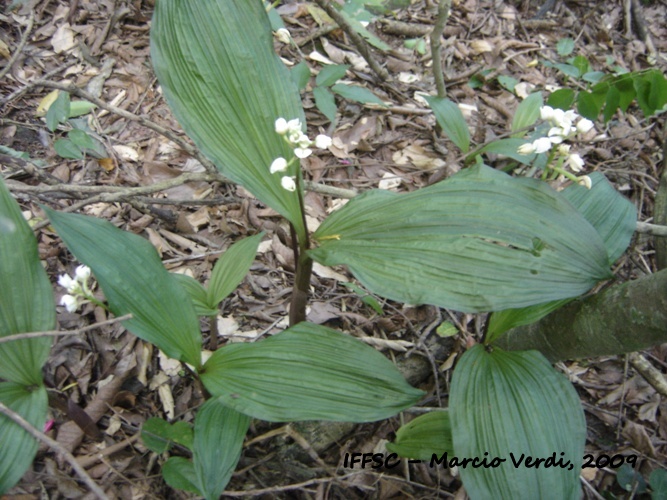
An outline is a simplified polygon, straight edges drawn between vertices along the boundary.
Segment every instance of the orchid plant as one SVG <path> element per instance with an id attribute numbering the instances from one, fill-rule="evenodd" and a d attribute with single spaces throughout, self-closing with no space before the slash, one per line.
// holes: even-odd
<path id="1" fill-rule="evenodd" d="M 473 499 L 496 494 L 577 498 L 586 428 L 578 397 L 570 383 L 537 352 L 510 353 L 490 347 L 493 339 L 515 324 L 534 318 L 536 313 L 580 295 L 612 276 L 610 266 L 627 247 L 637 218 L 633 207 L 598 173 L 559 192 L 540 179 L 512 177 L 485 164 L 483 154 L 497 151 L 529 163 L 548 153 L 551 171 L 566 176 L 565 166 L 579 168 L 581 161 L 562 144 L 576 133 L 590 128 L 590 124 L 570 113 L 544 107 L 541 115 L 551 126 L 545 140 L 516 138 L 476 152 L 475 165 L 431 186 L 404 194 L 370 189 L 327 217 L 312 235 L 307 229 L 302 160 L 332 144 L 328 136 L 308 137 L 299 92 L 274 50 L 267 13 L 260 0 L 197 1 L 161 0 L 156 5 L 151 31 L 151 55 L 163 95 L 185 131 L 230 181 L 238 183 L 289 222 L 296 266 L 288 329 L 259 342 L 227 344 L 204 357 L 198 316 L 215 317 L 221 300 L 235 289 L 249 270 L 263 233 L 259 232 L 232 245 L 217 262 L 207 288 L 194 279 L 167 273 L 150 242 L 96 218 L 44 209 L 54 228 L 75 257 L 90 267 L 114 315 L 133 314 L 123 325 L 138 337 L 159 347 L 167 356 L 182 361 L 200 384 L 205 402 L 196 415 L 193 428 L 182 437 L 182 425 L 150 421 L 143 441 L 157 453 L 166 453 L 175 440 L 190 450 L 188 457 L 172 455 L 162 463 L 166 482 L 213 500 L 225 489 L 240 457 L 251 417 L 270 421 L 325 420 L 364 422 L 387 418 L 417 403 L 425 393 L 409 385 L 388 358 L 353 337 L 307 321 L 306 311 L 313 263 L 344 266 L 366 289 L 385 298 L 416 305 L 425 304 L 467 312 L 512 311 L 480 344 L 461 356 L 454 375 L 447 419 L 453 439 L 435 444 L 460 455 L 506 454 L 509 447 L 521 442 L 522 452 L 540 456 L 548 450 L 562 450 L 574 468 L 533 471 L 527 468 L 461 471 L 463 480 Z M 433 97 L 427 99 L 443 129 L 465 154 L 470 152 L 470 134 L 455 104 Z M 69 309 L 92 297 L 87 268 L 78 268 L 74 276 L 58 280 L 70 296 L 62 303 Z M 540 115 L 541 95 L 535 94 L 516 113 L 513 132 L 535 123 Z M 531 419 L 517 418 L 530 411 Z M 595 215 L 604 211 L 605 222 Z"/>

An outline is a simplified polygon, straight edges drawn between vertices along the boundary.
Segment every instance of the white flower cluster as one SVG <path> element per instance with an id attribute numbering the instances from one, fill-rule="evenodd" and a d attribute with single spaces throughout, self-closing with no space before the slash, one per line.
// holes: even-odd
<path id="1" fill-rule="evenodd" d="M 87 283 L 91 275 L 91 271 L 89 267 L 82 265 L 76 268 L 74 279 L 67 274 L 61 275 L 58 280 L 58 284 L 67 290 L 68 294 L 64 295 L 61 300 L 60 304 L 64 306 L 68 312 L 73 312 L 77 310 L 83 302 L 93 295 Z"/>
<path id="2" fill-rule="evenodd" d="M 325 149 L 332 145 L 332 139 L 325 135 L 318 135 L 313 142 L 302 132 L 302 125 L 299 119 L 293 119 L 288 121 L 284 118 L 278 118 L 275 122 L 275 130 L 279 135 L 283 136 L 293 149 L 295 157 L 301 159 L 306 158 L 312 154 L 312 145 L 319 149 Z M 294 157 L 289 161 L 281 157 L 277 157 L 270 166 L 270 172 L 273 174 L 280 172 L 285 172 L 294 161 Z M 283 176 L 281 180 L 281 184 L 283 188 L 289 191 L 296 191 L 295 177 Z"/>
<path id="3" fill-rule="evenodd" d="M 580 116 L 573 110 L 565 111 L 547 106 L 542 106 L 539 111 L 542 119 L 548 122 L 551 126 L 546 136 L 537 139 L 531 143 L 524 144 L 518 148 L 517 153 L 524 155 L 545 153 L 552 151 L 552 158 L 558 158 L 558 167 L 553 168 L 560 173 L 564 173 L 560 167 L 565 166 L 570 168 L 572 172 L 578 173 L 582 171 L 584 166 L 584 160 L 579 154 L 570 152 L 571 146 L 562 142 L 573 137 L 577 134 L 585 134 L 594 128 L 593 122 Z M 573 179 L 590 189 L 591 181 L 588 175 Z M 551 151 L 556 144 L 556 149 Z"/>

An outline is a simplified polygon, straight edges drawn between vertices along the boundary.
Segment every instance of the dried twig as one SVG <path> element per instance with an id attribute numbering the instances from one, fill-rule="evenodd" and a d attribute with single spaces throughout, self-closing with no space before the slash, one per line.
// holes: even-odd
<path id="1" fill-rule="evenodd" d="M 0 412 L 22 428 L 36 439 L 42 442 L 58 454 L 62 456 L 72 467 L 81 479 L 95 495 L 99 500 L 108 500 L 107 496 L 102 489 L 98 486 L 77 461 L 74 456 L 57 442 L 40 431 L 28 422 L 20 415 L 0 402 Z"/>
<path id="2" fill-rule="evenodd" d="M 0 344 L 2 343 L 20 340 L 35 338 L 55 336 L 65 336 L 76 335 L 104 326 L 118 322 L 130 319 L 132 318 L 132 314 L 128 314 L 114 318 L 101 322 L 89 325 L 88 326 L 76 329 L 63 331 L 57 330 L 35 332 L 21 333 L 4 337 L 0 337 Z"/>
<path id="3" fill-rule="evenodd" d="M 354 29 L 332 4 L 332 2 L 325 0 L 315 0 L 315 3 L 327 13 L 346 33 L 355 47 L 356 47 L 362 57 L 366 60 L 373 71 L 382 81 L 386 81 L 389 77 L 387 70 L 376 61 L 371 52 L 368 44 L 365 39 L 358 34 Z"/>
<path id="4" fill-rule="evenodd" d="M 630 363 L 642 376 L 645 380 L 659 392 L 662 396 L 667 397 L 667 381 L 662 373 L 651 364 L 645 357 L 638 353 L 635 352 L 628 355 L 628 359 Z"/>
<path id="5" fill-rule="evenodd" d="M 40 80 L 30 84 L 35 87 L 39 86 L 64 91 L 89 101 L 99 107 L 128 120 L 136 122 L 162 135 L 178 145 L 182 149 L 195 158 L 200 161 L 209 174 L 217 174 L 217 170 L 214 164 L 197 149 L 167 128 L 163 127 L 144 117 L 132 113 L 120 108 L 110 105 L 101 99 L 71 84 L 65 84 L 44 80 Z"/>
<path id="6" fill-rule="evenodd" d="M 34 12 L 31 10 L 27 25 L 17 48 L 15 52 L 7 64 L 0 72 L 0 80 L 5 77 L 19 57 L 21 53 L 27 42 L 29 36 L 32 31 L 34 20 Z"/>
<path id="7" fill-rule="evenodd" d="M 451 4 L 451 0 L 440 0 L 436 22 L 430 36 L 430 41 L 432 61 L 433 72 L 437 90 L 438 97 L 442 98 L 446 98 L 446 87 L 444 81 L 444 75 L 442 70 L 441 51 L 441 38 L 450 13 Z"/>

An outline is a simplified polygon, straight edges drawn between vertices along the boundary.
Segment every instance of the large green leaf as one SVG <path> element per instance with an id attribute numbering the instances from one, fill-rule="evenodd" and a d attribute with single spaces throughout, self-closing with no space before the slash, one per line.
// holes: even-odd
<path id="1" fill-rule="evenodd" d="M 230 246 L 218 260 L 213 268 L 207 292 L 207 303 L 210 308 L 217 308 L 220 302 L 230 294 L 241 282 L 249 270 L 255 258 L 258 246 L 264 234 L 263 232 L 239 241 Z"/>
<path id="2" fill-rule="evenodd" d="M 586 434 L 586 424 L 577 393 L 564 376 L 554 370 L 547 360 L 536 351 L 507 352 L 497 349 L 487 353 L 483 345 L 477 345 L 465 353 L 454 370 L 449 404 L 454 446 L 457 457 L 486 459 L 488 464 L 496 457 L 505 462 L 496 462 L 496 467 L 458 467 L 463 483 L 471 499 L 504 498 L 531 500 L 541 498 L 580 499 L 579 476 L 582 464 Z M 536 459 L 551 460 L 536 463 Z"/>
<path id="3" fill-rule="evenodd" d="M 82 215 L 59 212 L 44 208 L 58 234 L 77 259 L 91 268 L 103 291 L 113 313 L 117 316 L 131 313 L 134 318 L 122 322 L 124 326 L 137 336 L 156 345 L 170 357 L 182 360 L 198 368 L 201 363 L 201 337 L 198 321 L 191 301 L 176 279 L 164 267 L 155 248 L 144 238 L 117 228 L 107 221 Z"/>
<path id="4" fill-rule="evenodd" d="M 202 494 L 197 485 L 198 479 L 192 461 L 182 457 L 170 457 L 165 463 L 162 468 L 162 473 L 166 483 L 173 488 L 178 489 L 182 489 L 200 495 Z"/>
<path id="5" fill-rule="evenodd" d="M 4 415 L 0 415 L 0 495 L 4 494 L 18 482 L 33 461 L 38 448 L 38 442 L 24 430 Z M 42 385 L 29 389 L 13 382 L 1 382 L 0 387 L 0 402 L 19 414 L 37 429 L 43 428 L 47 413 L 47 393 Z"/>
<path id="6" fill-rule="evenodd" d="M 470 147 L 470 134 L 468 126 L 459 107 L 449 99 L 430 96 L 425 96 L 425 98 L 432 109 L 438 123 L 448 137 L 463 153 L 467 153 Z"/>
<path id="7" fill-rule="evenodd" d="M 621 195 L 609 182 L 604 175 L 598 172 L 589 173 L 593 186 L 589 189 L 574 183 L 564 190 L 563 194 L 591 224 L 602 238 L 606 247 L 610 264 L 614 263 L 625 251 L 629 245 L 636 228 L 637 214 L 636 207 L 626 198 Z"/>
<path id="8" fill-rule="evenodd" d="M 244 439 L 250 424 L 250 417 L 233 410 L 216 399 L 209 399 L 197 414 L 195 422 L 194 457 L 194 465 L 199 484 L 199 489 L 208 500 L 217 500 L 228 483 L 238 463 L 241 453 Z"/>
<path id="9" fill-rule="evenodd" d="M 268 168 L 276 157 L 292 158 L 292 150 L 274 130 L 274 123 L 277 118 L 305 120 L 298 90 L 287 69 L 273 51 L 271 30 L 266 12 L 260 0 L 201 0 L 195 1 L 161 0 L 156 4 L 151 31 L 151 54 L 155 71 L 168 104 L 186 132 L 226 176 L 245 187 L 259 199 L 289 219 L 301 235 L 305 234 L 296 192 L 289 192 L 281 187 L 281 175 L 272 175 Z M 286 175 L 295 175 L 297 166 L 293 165 Z"/>
<path id="10" fill-rule="evenodd" d="M 310 251 L 312 258 L 325 265 L 346 264 L 352 273 L 371 291 L 388 298 L 413 304 L 429 304 L 470 312 L 490 311 L 530 305 L 579 295 L 587 291 L 597 282 L 611 277 L 605 247 L 594 228 L 558 193 L 541 181 L 523 178 L 514 178 L 485 166 L 476 166 L 461 172 L 446 181 L 406 194 L 374 190 L 356 198 L 325 220 L 313 236 L 320 247 Z"/>
<path id="11" fill-rule="evenodd" d="M 401 427 L 396 434 L 396 439 L 394 443 L 387 443 L 386 447 L 390 451 L 403 457 L 422 460 L 431 460 L 434 454 L 440 457 L 446 452 L 450 454 L 454 454 L 449 410 L 443 411 L 434 411 L 418 417 Z"/>
<path id="12" fill-rule="evenodd" d="M 386 418 L 415 403 L 424 393 L 409 385 L 390 361 L 374 349 L 358 340 L 322 326 L 303 322 L 266 340 L 255 343 L 230 344 L 216 351 L 204 366 L 201 379 L 208 391 L 226 405 L 239 412 L 267 421 L 325 420 L 359 422 L 373 421 Z"/>
<path id="13" fill-rule="evenodd" d="M 522 130 L 534 124 L 540 116 L 540 109 L 543 104 L 543 99 L 540 92 L 537 92 L 530 95 L 520 103 L 513 118 L 511 129 L 514 132 L 513 137 L 519 137 L 525 133 Z"/>
<path id="14" fill-rule="evenodd" d="M 595 172 L 589 175 L 592 182 L 591 190 L 576 184 L 567 187 L 562 193 L 596 230 L 601 237 L 607 250 L 609 263 L 613 264 L 625 251 L 630 243 L 636 227 L 637 212 L 635 206 L 628 200 L 617 192 L 601 173 Z M 515 327 L 532 323 L 537 321 L 551 312 L 568 303 L 571 299 L 565 299 L 517 309 L 510 309 L 493 313 L 490 318 L 487 333 L 487 342 L 491 342 L 504 332 Z"/>
<path id="15" fill-rule="evenodd" d="M 52 288 L 46 273 L 40 262 L 35 236 L 24 218 L 18 205 L 11 196 L 0 176 L 0 336 L 36 331 L 52 330 L 55 325 L 55 307 Z M 0 344 L 0 378 L 27 385 L 42 385 L 41 369 L 48 357 L 51 341 L 48 337 L 9 342 Z"/>

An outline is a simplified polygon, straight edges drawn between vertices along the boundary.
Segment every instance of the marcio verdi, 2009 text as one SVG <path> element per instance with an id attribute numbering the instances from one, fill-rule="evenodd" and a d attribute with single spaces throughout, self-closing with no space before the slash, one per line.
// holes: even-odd
<path id="1" fill-rule="evenodd" d="M 496 468 L 506 464 L 516 468 L 520 467 L 538 469 L 546 469 L 557 467 L 570 470 L 574 467 L 570 460 L 566 460 L 564 452 L 554 453 L 546 457 L 535 457 L 522 453 L 518 454 L 511 451 L 506 459 L 498 456 L 492 457 L 486 451 L 483 457 L 463 457 L 451 456 L 446 452 L 440 456 L 433 454 L 427 465 L 432 468 L 438 466 L 447 467 Z M 378 469 L 382 468 L 393 469 L 401 464 L 401 459 L 395 452 L 387 455 L 380 453 L 369 453 L 354 452 L 345 454 L 343 464 L 344 468 Z M 583 468 L 599 468 L 606 467 L 617 468 L 626 462 L 635 468 L 637 456 L 633 455 L 624 456 L 619 454 L 611 457 L 603 454 L 596 458 L 591 455 L 584 455 Z M 409 459 L 407 463 L 422 463 L 426 460 Z"/>

